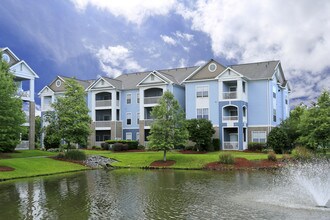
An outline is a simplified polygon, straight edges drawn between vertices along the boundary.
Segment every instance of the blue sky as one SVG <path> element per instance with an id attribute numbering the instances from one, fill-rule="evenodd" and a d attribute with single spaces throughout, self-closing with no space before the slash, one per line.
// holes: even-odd
<path id="1" fill-rule="evenodd" d="M 323 89 L 330 89 L 330 1 L 324 0 L 311 1 L 307 0 L 253 0 L 249 1 L 235 0 L 198 0 L 194 1 L 174 0 L 157 1 L 153 0 L 123 0 L 117 1 L 95 0 L 2 0 L 0 6 L 0 47 L 8 47 L 20 58 L 26 61 L 40 77 L 36 82 L 36 93 L 53 80 L 56 75 L 74 76 L 83 79 L 93 79 L 100 75 L 117 76 L 121 73 L 199 65 L 212 58 L 225 65 L 270 60 L 280 60 L 286 76 L 292 86 L 291 102 L 293 106 L 303 101 L 308 102 L 314 100 Z"/>

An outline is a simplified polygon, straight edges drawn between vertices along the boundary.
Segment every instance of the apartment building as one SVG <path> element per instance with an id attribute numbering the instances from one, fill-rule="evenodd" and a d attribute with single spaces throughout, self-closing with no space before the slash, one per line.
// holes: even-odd
<path id="1" fill-rule="evenodd" d="M 205 118 L 211 121 L 216 131 L 214 138 L 219 138 L 221 143 L 221 149 L 228 150 L 246 150 L 248 142 L 265 142 L 269 131 L 289 115 L 289 99 L 290 87 L 284 76 L 280 61 L 272 61 L 224 66 L 213 59 L 201 66 L 158 70 L 120 75 L 114 79 L 102 76 L 94 80 L 77 80 L 86 90 L 86 100 L 92 120 L 92 133 L 89 140 L 90 146 L 99 145 L 106 140 L 113 139 L 139 140 L 140 144 L 146 145 L 150 127 L 153 121 L 150 113 L 164 92 L 171 91 L 181 106 L 185 110 L 187 119 L 196 118 Z M 56 96 L 64 94 L 64 84 L 66 77 L 59 76 L 40 91 L 41 105 L 42 114 L 47 111 L 51 111 L 51 104 L 56 100 Z"/>

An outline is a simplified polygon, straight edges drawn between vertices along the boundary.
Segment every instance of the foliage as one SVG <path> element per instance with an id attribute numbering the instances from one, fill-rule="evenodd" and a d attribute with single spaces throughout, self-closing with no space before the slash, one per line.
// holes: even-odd
<path id="1" fill-rule="evenodd" d="M 92 146 L 92 149 L 95 150 L 101 150 L 103 148 L 100 146 Z"/>
<path id="2" fill-rule="evenodd" d="M 22 109 L 22 101 L 17 95 L 17 86 L 14 80 L 14 75 L 9 71 L 9 66 L 6 62 L 1 59 L 2 54 L 0 52 L 0 152 L 9 152 L 14 150 L 16 146 L 20 143 L 20 134 L 22 131 L 22 125 L 25 120 L 25 115 Z"/>
<path id="3" fill-rule="evenodd" d="M 203 150 L 207 150 L 207 147 L 211 145 L 212 136 L 215 132 L 215 131 L 210 121 L 206 119 L 189 119 L 191 120 L 187 120 L 187 127 L 189 134 L 189 140 L 190 140 L 196 143 L 197 150 L 199 151 Z"/>
<path id="4" fill-rule="evenodd" d="M 78 150 L 69 150 L 71 151 L 67 151 L 65 154 L 65 159 L 80 161 L 86 160 L 86 155 L 84 151 Z"/>
<path id="5" fill-rule="evenodd" d="M 66 90 L 63 97 L 58 97 L 56 102 L 53 104 L 54 112 L 54 117 L 52 117 L 50 123 L 53 123 L 57 125 L 58 133 L 63 140 L 67 143 L 69 149 L 72 143 L 85 146 L 87 143 L 87 139 L 90 133 L 90 127 L 91 119 L 88 114 L 89 111 L 86 103 L 86 99 L 84 89 L 78 82 L 73 79 L 66 79 L 65 86 Z"/>
<path id="6" fill-rule="evenodd" d="M 328 91 L 324 91 L 319 97 L 316 104 L 305 111 L 301 118 L 301 121 L 298 127 L 301 133 L 299 140 L 301 144 L 310 148 L 311 149 L 315 150 L 318 148 L 322 148 L 326 153 L 326 149 L 330 149 L 330 107 L 330 94 Z"/>
<path id="7" fill-rule="evenodd" d="M 252 151 L 256 151 L 261 152 L 266 148 L 266 144 L 265 143 L 253 142 L 249 142 L 248 145 L 248 150 Z"/>
<path id="8" fill-rule="evenodd" d="M 116 143 L 112 145 L 112 150 L 115 151 L 127 151 L 129 149 L 127 144 L 121 143 Z"/>
<path id="9" fill-rule="evenodd" d="M 220 154 L 219 157 L 219 162 L 225 164 L 234 164 L 234 158 L 232 154 L 228 153 L 222 153 L 224 154 Z"/>
<path id="10" fill-rule="evenodd" d="M 215 151 L 221 150 L 220 149 L 220 139 L 218 138 L 213 138 L 212 141 L 212 146 L 213 146 Z"/>
<path id="11" fill-rule="evenodd" d="M 50 149 L 51 148 L 58 148 L 60 147 L 61 137 L 59 134 L 58 129 L 59 129 L 58 126 L 59 126 L 56 119 L 55 121 L 55 114 L 52 112 L 48 112 L 46 115 L 46 120 L 50 122 L 48 126 L 45 128 L 44 129 L 45 136 L 43 142 L 44 140 L 44 146 L 46 150 Z"/>
<path id="12" fill-rule="evenodd" d="M 101 143 L 101 148 L 104 150 L 109 150 L 109 146 L 110 148 L 109 143 L 105 142 L 103 143 Z"/>
<path id="13" fill-rule="evenodd" d="M 267 139 L 267 146 L 273 149 L 275 153 L 281 154 L 285 152 L 285 151 L 289 149 L 288 137 L 285 131 L 280 127 L 274 127 L 270 132 Z"/>
<path id="14" fill-rule="evenodd" d="M 41 143 L 40 137 L 41 139 L 42 129 L 41 118 L 40 116 L 36 116 L 35 119 L 35 142 L 37 146 L 40 146 L 40 141 Z"/>
<path id="15" fill-rule="evenodd" d="M 184 112 L 180 106 L 178 102 L 174 97 L 172 93 L 168 91 L 166 91 L 161 98 L 158 105 L 153 108 L 151 114 L 154 119 L 154 121 L 151 126 L 150 134 L 148 137 L 150 149 L 157 150 L 163 150 L 164 154 L 163 156 L 163 160 L 166 161 L 166 151 L 172 149 L 176 146 L 180 145 L 185 144 L 188 139 L 189 135 L 186 125 L 185 117 Z"/>
<path id="16" fill-rule="evenodd" d="M 293 158 L 297 160 L 301 160 L 304 161 L 312 159 L 313 155 L 310 150 L 309 150 L 304 147 L 299 146 L 295 148 L 294 148 L 291 153 Z"/>
<path id="17" fill-rule="evenodd" d="M 268 160 L 276 162 L 274 161 L 277 161 L 277 158 L 275 152 L 272 151 L 268 153 Z"/>
<path id="18" fill-rule="evenodd" d="M 128 150 L 134 150 L 138 149 L 139 143 L 138 141 L 134 140 L 107 140 L 106 143 L 111 144 L 120 143 L 129 145 L 128 146 Z"/>

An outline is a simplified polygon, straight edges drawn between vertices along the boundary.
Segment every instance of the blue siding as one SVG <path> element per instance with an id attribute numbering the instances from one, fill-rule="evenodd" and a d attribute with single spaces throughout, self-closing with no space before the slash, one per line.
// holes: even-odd
<path id="1" fill-rule="evenodd" d="M 273 93 L 268 92 L 269 94 L 267 94 L 267 89 L 269 91 L 268 81 L 264 80 L 262 81 L 252 81 L 248 82 L 248 100 L 249 104 L 248 113 L 248 117 L 249 125 L 268 125 L 269 123 L 269 113 L 267 109 L 267 102 L 268 100 L 268 105 L 271 105 L 271 100 L 269 100 L 269 96 Z M 268 109 L 270 109 L 269 106 Z"/>
<path id="2" fill-rule="evenodd" d="M 186 118 L 188 119 L 192 119 L 196 117 L 196 99 L 195 95 L 196 93 L 195 89 L 196 83 L 187 83 L 185 87 L 186 92 L 185 94 L 185 98 L 186 114 Z"/>
<path id="3" fill-rule="evenodd" d="M 139 125 L 137 123 L 137 114 L 139 111 L 139 103 L 137 103 L 137 92 L 138 94 L 139 90 L 127 90 L 121 92 L 121 119 L 123 123 L 123 129 L 138 129 L 139 127 Z M 131 125 L 126 125 L 126 113 L 127 113 L 130 112 L 132 113 L 132 120 Z M 131 104 L 127 104 L 126 101 L 126 94 L 130 94 L 128 93 L 132 94 L 131 99 Z"/>
<path id="4" fill-rule="evenodd" d="M 182 109 L 183 108 L 185 111 L 185 92 L 184 87 L 178 86 L 173 86 L 173 94 L 174 96 L 178 101 Z"/>
<path id="5" fill-rule="evenodd" d="M 131 132 L 132 134 L 132 140 L 137 140 L 137 132 L 139 132 L 139 129 L 123 129 L 123 139 L 126 140 L 126 134 L 127 132 Z"/>

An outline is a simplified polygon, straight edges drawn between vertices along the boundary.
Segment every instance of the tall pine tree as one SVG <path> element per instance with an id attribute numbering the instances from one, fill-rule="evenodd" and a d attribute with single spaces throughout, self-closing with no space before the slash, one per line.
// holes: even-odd
<path id="1" fill-rule="evenodd" d="M 25 122 L 25 115 L 22 109 L 22 101 L 17 95 L 17 86 L 14 80 L 14 75 L 9 71 L 9 66 L 6 62 L 1 59 L 2 55 L 0 52 L 0 152 L 7 152 L 15 150 L 16 145 L 20 143 L 20 134 L 23 130 L 21 125 Z"/>

